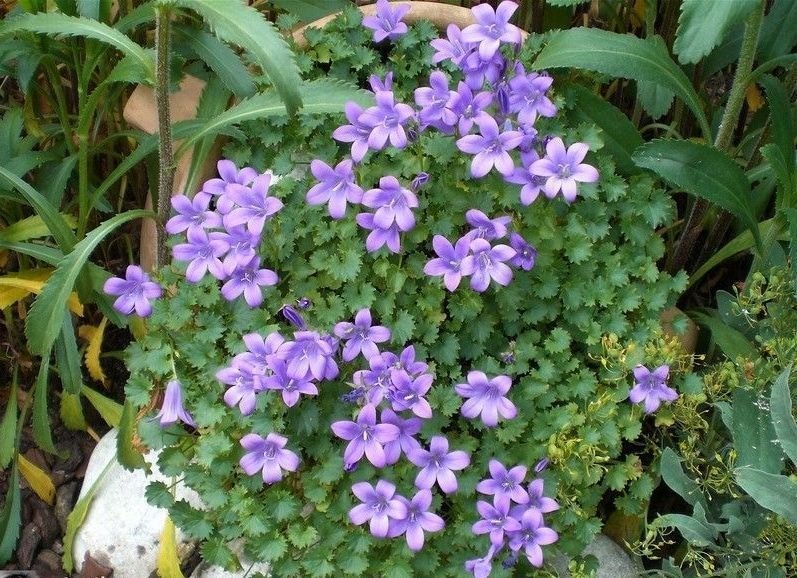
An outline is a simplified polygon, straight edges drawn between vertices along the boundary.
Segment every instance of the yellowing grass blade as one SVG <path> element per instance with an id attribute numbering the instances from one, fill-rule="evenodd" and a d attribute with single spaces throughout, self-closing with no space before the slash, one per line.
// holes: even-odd
<path id="1" fill-rule="evenodd" d="M 37 466 L 25 458 L 22 454 L 18 454 L 17 459 L 20 473 L 30 486 L 33 491 L 44 501 L 53 506 L 56 492 L 54 485 L 50 477 L 42 470 Z"/>
<path id="2" fill-rule="evenodd" d="M 108 388 L 107 379 L 100 363 L 100 355 L 104 332 L 108 319 L 104 317 L 97 327 L 88 325 L 84 325 L 79 328 L 79 336 L 89 342 L 85 352 L 85 364 L 92 378 L 103 383 L 106 388 Z"/>
<path id="3" fill-rule="evenodd" d="M 160 578 L 185 578 L 181 571 L 177 548 L 174 524 L 171 519 L 167 516 L 161 536 L 160 543 L 160 547 L 157 560 L 157 573 Z"/>
<path id="4" fill-rule="evenodd" d="M 54 270 L 49 268 L 41 268 L 22 271 L 0 277 L 0 309 L 4 308 L 18 301 L 31 293 L 39 294 Z M 69 309 L 78 316 L 83 316 L 83 306 L 80 302 L 76 293 L 72 292 L 69 297 L 68 302 Z M 9 293 L 9 289 L 14 291 Z"/>

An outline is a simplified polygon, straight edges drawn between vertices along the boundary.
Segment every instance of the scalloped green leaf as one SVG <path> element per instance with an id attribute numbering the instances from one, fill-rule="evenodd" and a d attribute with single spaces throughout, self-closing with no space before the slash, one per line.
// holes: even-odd
<path id="1" fill-rule="evenodd" d="M 681 11 L 677 33 L 673 46 L 673 50 L 682 64 L 694 64 L 707 55 L 722 42 L 727 33 L 735 26 L 742 23 L 748 14 L 759 4 L 759 0 L 684 0 L 681 6 Z"/>

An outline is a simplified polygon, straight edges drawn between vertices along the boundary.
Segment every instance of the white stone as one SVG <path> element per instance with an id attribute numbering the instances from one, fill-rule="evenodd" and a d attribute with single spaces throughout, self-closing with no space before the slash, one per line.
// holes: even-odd
<path id="1" fill-rule="evenodd" d="M 148 505 L 145 495 L 145 490 L 150 480 L 162 481 L 168 485 L 172 483 L 171 478 L 162 475 L 155 465 L 158 453 L 150 451 L 144 458 L 153 467 L 149 479 L 143 470 L 126 471 L 117 460 L 117 431 L 113 429 L 101 439 L 92 454 L 86 472 L 80 498 L 84 496 L 98 479 L 108 464 L 109 469 L 100 481 L 84 522 L 76 534 L 73 551 L 75 564 L 78 571 L 82 568 L 84 556 L 87 552 L 97 561 L 114 569 L 113 578 L 140 578 L 148 576 L 155 570 L 161 535 L 167 514 L 166 510 Z M 202 506 L 199 496 L 192 490 L 179 483 L 176 487 L 176 499 L 184 499 L 196 508 Z M 176 534 L 178 544 L 186 543 L 186 538 L 178 528 Z"/>
<path id="2" fill-rule="evenodd" d="M 583 551 L 582 556 L 592 555 L 598 559 L 598 568 L 595 578 L 638 578 L 643 570 L 623 549 L 610 538 L 602 534 L 597 534 L 593 540 Z M 561 578 L 571 578 L 567 567 L 569 560 L 565 557 L 558 557 L 552 564 Z"/>
<path id="3" fill-rule="evenodd" d="M 203 562 L 195 569 L 189 578 L 237 578 L 250 577 L 258 573 L 269 576 L 269 569 L 267 564 L 263 563 L 253 563 L 246 558 L 242 553 L 243 545 L 242 541 L 236 539 L 230 546 L 231 549 L 238 558 L 242 566 L 242 570 L 237 572 L 229 572 L 217 566 L 211 566 Z"/>

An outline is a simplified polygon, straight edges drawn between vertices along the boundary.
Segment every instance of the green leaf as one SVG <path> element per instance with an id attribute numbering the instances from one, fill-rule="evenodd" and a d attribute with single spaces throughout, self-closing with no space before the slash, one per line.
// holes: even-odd
<path id="1" fill-rule="evenodd" d="M 640 171 L 630 156 L 634 150 L 643 144 L 642 138 L 634 125 L 623 112 L 599 96 L 579 85 L 571 85 L 565 91 L 565 96 L 568 102 L 574 101 L 572 115 L 578 120 L 583 120 L 596 124 L 603 132 L 602 136 L 605 144 L 605 150 L 612 156 L 621 172 L 627 174 L 634 174 Z"/>
<path id="2" fill-rule="evenodd" d="M 170 514 L 175 522 L 185 533 L 194 538 L 200 540 L 207 539 L 212 533 L 212 525 L 205 517 L 205 513 L 190 506 L 189 503 L 183 500 L 175 501 L 174 505 L 170 510 Z"/>
<path id="3" fill-rule="evenodd" d="M 792 0 L 775 0 L 771 8 L 764 19 L 759 40 L 759 52 L 761 61 L 770 60 L 788 54 L 797 43 L 797 4 Z"/>
<path id="4" fill-rule="evenodd" d="M 727 154 L 708 146 L 688 141 L 656 140 L 646 144 L 635 151 L 633 158 L 638 165 L 651 170 L 672 184 L 695 196 L 705 199 L 730 212 L 740 220 L 749 229 L 760 245 L 758 225 L 752 213 L 750 186 L 743 170 Z"/>
<path id="5" fill-rule="evenodd" d="M 654 82 L 670 90 L 682 99 L 695 115 L 706 140 L 710 140 L 711 131 L 704 113 L 702 104 L 689 79 L 669 56 L 663 43 L 641 39 L 629 34 L 619 34 L 601 30 L 580 27 L 557 32 L 537 57 L 533 65 L 533 69 L 546 69 L 568 67 L 595 71 L 617 77 Z"/>
<path id="6" fill-rule="evenodd" d="M 751 360 L 758 358 L 758 353 L 754 347 L 741 332 L 725 324 L 716 312 L 708 313 L 693 311 L 688 314 L 695 322 L 706 327 L 710 330 L 715 341 L 722 351 L 730 360 L 734 360 L 740 357 Z"/>
<path id="7" fill-rule="evenodd" d="M 117 439 L 117 456 L 121 465 L 127 470 L 131 470 L 147 468 L 147 464 L 142 454 L 133 446 L 133 437 L 136 432 L 136 409 L 128 399 L 124 404 L 118 427 L 119 429 Z"/>
<path id="8" fill-rule="evenodd" d="M 53 443 L 48 412 L 48 386 L 50 349 L 48 349 L 45 356 L 42 357 L 41 364 L 38 373 L 35 387 L 33 405 L 33 427 L 34 439 L 41 449 L 53 454 L 58 453 Z"/>
<path id="9" fill-rule="evenodd" d="M 26 333 L 30 352 L 40 355 L 51 348 L 60 330 L 68 297 L 80 272 L 96 246 L 109 234 L 121 225 L 134 219 L 152 216 L 152 212 L 140 209 L 130 211 L 117 215 L 101 224 L 75 245 L 72 251 L 64 257 L 33 304 L 26 322 Z"/>
<path id="10" fill-rule="evenodd" d="M 6 469 L 14 456 L 16 438 L 17 420 L 18 420 L 17 409 L 17 390 L 16 369 L 15 374 L 11 384 L 8 404 L 7 404 L 0 427 L 0 469 Z"/>
<path id="11" fill-rule="evenodd" d="M 758 81 L 764 89 L 769 106 L 770 120 L 770 125 L 772 132 L 772 142 L 777 146 L 786 162 L 787 186 L 795 167 L 795 128 L 791 111 L 790 99 L 784 86 L 779 80 L 770 75 L 765 75 Z"/>
<path id="12" fill-rule="evenodd" d="M 332 13 L 341 11 L 351 3 L 347 0 L 269 0 L 273 5 L 295 16 L 301 22 L 310 22 Z"/>
<path id="13" fill-rule="evenodd" d="M 669 447 L 662 452 L 660 464 L 660 472 L 665 483 L 688 503 L 693 506 L 699 501 L 703 502 L 703 496 L 697 483 L 686 475 L 683 470 L 677 454 Z"/>
<path id="14" fill-rule="evenodd" d="M 797 465 L 797 424 L 792 413 L 792 399 L 789 386 L 789 381 L 791 365 L 780 374 L 773 385 L 770 400 L 770 409 L 772 422 L 779 442 L 784 452 L 795 465 Z"/>
<path id="15" fill-rule="evenodd" d="M 792 186 L 792 176 L 787 167 L 787 161 L 784 157 L 780 149 L 774 143 L 770 143 L 760 148 L 761 156 L 767 161 L 772 172 L 776 176 L 779 186 L 777 195 L 776 206 L 785 206 L 794 202 L 792 199 L 797 200 L 794 189 Z"/>
<path id="16" fill-rule="evenodd" d="M 85 396 L 107 424 L 111 427 L 119 427 L 122 418 L 123 408 L 120 404 L 106 397 L 88 386 L 85 385 L 80 392 Z"/>
<path id="17" fill-rule="evenodd" d="M 256 95 L 241 102 L 209 121 L 199 120 L 181 122 L 175 125 L 175 138 L 184 138 L 180 151 L 187 149 L 196 141 L 209 135 L 219 134 L 223 129 L 250 120 L 260 119 L 286 114 L 285 107 L 273 91 Z M 342 113 L 345 103 L 352 100 L 361 103 L 367 103 L 369 99 L 366 93 L 347 83 L 333 80 L 318 80 L 301 85 L 304 102 L 302 113 Z"/>
<path id="18" fill-rule="evenodd" d="M 55 343 L 56 363 L 64 390 L 69 393 L 78 395 L 83 384 L 80 356 L 78 351 L 71 315 L 65 314 L 63 317 L 61 331 Z"/>
<path id="19" fill-rule="evenodd" d="M 4 564 L 10 560 L 20 531 L 21 521 L 21 497 L 19 475 L 15 459 L 11 469 L 10 477 L 7 481 L 7 486 L 8 490 L 5 497 L 3 508 L 0 512 L 0 564 Z"/>
<path id="20" fill-rule="evenodd" d="M 783 211 L 789 224 L 789 236 L 790 258 L 792 265 L 792 270 L 796 285 L 797 283 L 797 257 L 797 208 L 788 208 Z"/>
<path id="21" fill-rule="evenodd" d="M 5 241 L 25 241 L 45 237 L 50 235 L 50 230 L 42 218 L 36 214 L 32 216 L 18 220 L 0 231 L 0 240 Z M 75 219 L 71 215 L 61 214 L 61 216 L 70 228 L 74 229 L 76 225 Z"/>
<path id="22" fill-rule="evenodd" d="M 735 391 L 732 409 L 733 414 L 731 431 L 737 456 L 736 464 L 740 467 L 750 467 L 773 473 L 779 473 L 782 467 L 783 455 L 781 448 L 776 442 L 775 431 L 767 409 L 763 406 L 767 400 L 755 392 L 740 388 Z"/>
<path id="23" fill-rule="evenodd" d="M 673 46 L 673 52 L 678 55 L 681 64 L 695 64 L 721 43 L 724 37 L 730 29 L 739 24 L 743 23 L 747 15 L 759 4 L 759 0 L 684 0 L 681 6 L 681 11 L 677 33 Z"/>
<path id="24" fill-rule="evenodd" d="M 679 514 L 669 514 L 658 517 L 654 522 L 655 526 L 673 527 L 677 528 L 681 533 L 684 538 L 694 546 L 703 547 L 713 544 L 717 534 L 715 529 L 708 525 L 690 516 Z"/>
<path id="25" fill-rule="evenodd" d="M 672 91 L 658 84 L 648 81 L 640 81 L 637 85 L 637 99 L 644 110 L 652 119 L 656 120 L 665 115 L 670 109 L 675 95 Z"/>
<path id="26" fill-rule="evenodd" d="M 75 17 L 55 12 L 48 13 L 27 14 L 5 21 L 0 28 L 0 37 L 17 32 L 31 32 L 56 36 L 78 36 L 96 40 L 114 47 L 125 55 L 137 60 L 146 72 L 146 82 L 150 85 L 154 84 L 154 61 L 151 54 L 122 33 L 98 21 L 80 17 Z"/>
<path id="27" fill-rule="evenodd" d="M 233 94 L 240 98 L 252 96 L 257 91 L 250 73 L 244 65 L 240 58 L 231 48 L 209 33 L 186 26 L 175 26 L 175 37 L 184 43 L 202 59 Z"/>
<path id="28" fill-rule="evenodd" d="M 215 35 L 224 41 L 239 46 L 251 54 L 264 73 L 268 76 L 290 114 L 294 114 L 302 105 L 302 98 L 299 91 L 301 80 L 294 56 L 286 41 L 271 23 L 267 21 L 261 12 L 241 2 L 220 2 L 212 0 L 171 0 L 170 4 L 195 11 L 210 25 Z"/>
<path id="29" fill-rule="evenodd" d="M 788 477 L 782 475 L 769 473 L 753 468 L 737 468 L 734 472 L 738 484 L 746 492 L 761 506 L 781 516 L 792 524 L 797 524 L 797 484 Z"/>
<path id="30" fill-rule="evenodd" d="M 80 396 L 64 391 L 61 393 L 60 408 L 60 416 L 62 421 L 66 427 L 72 430 L 79 430 L 84 431 L 88 428 L 83 414 Z"/>
<path id="31" fill-rule="evenodd" d="M 74 540 L 77 532 L 80 528 L 87 514 L 88 510 L 101 483 L 107 473 L 115 463 L 115 460 L 110 459 L 94 482 L 85 494 L 76 504 L 67 518 L 67 523 L 63 543 L 64 547 L 63 560 L 63 568 L 70 575 L 74 568 L 73 549 L 74 551 Z"/>

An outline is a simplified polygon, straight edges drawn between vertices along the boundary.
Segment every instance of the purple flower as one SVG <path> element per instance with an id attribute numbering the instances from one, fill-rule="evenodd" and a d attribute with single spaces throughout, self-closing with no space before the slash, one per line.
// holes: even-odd
<path id="1" fill-rule="evenodd" d="M 529 170 L 532 174 L 548 178 L 543 188 L 545 195 L 549 198 L 553 198 L 561 188 L 564 199 L 568 202 L 575 201 L 577 188 L 576 182 L 596 182 L 599 176 L 597 170 L 589 164 L 581 164 L 589 149 L 585 143 L 575 143 L 565 150 L 564 144 L 561 138 L 554 137 L 546 145 L 546 157 L 531 164 Z"/>
<path id="2" fill-rule="evenodd" d="M 405 519 L 409 513 L 405 501 L 400 501 L 399 496 L 395 496 L 395 485 L 384 480 L 379 480 L 375 488 L 367 482 L 357 482 L 352 487 L 352 492 L 363 503 L 356 506 L 349 511 L 349 520 L 356 525 L 361 525 L 370 520 L 369 529 L 373 536 L 383 538 L 388 536 L 391 521 Z"/>
<path id="3" fill-rule="evenodd" d="M 408 459 L 415 465 L 422 468 L 415 480 L 416 487 L 423 489 L 430 489 L 436 481 L 443 492 L 448 494 L 456 491 L 458 487 L 457 480 L 454 471 L 466 468 L 470 462 L 469 455 L 462 451 L 448 452 L 449 445 L 447 439 L 442 436 L 435 436 L 431 439 L 429 452 L 421 447 L 410 450 L 407 454 Z"/>
<path id="4" fill-rule="evenodd" d="M 384 80 L 375 74 L 369 75 L 369 83 L 374 94 L 385 91 L 392 91 L 393 79 L 393 72 L 391 71 L 386 73 Z"/>
<path id="5" fill-rule="evenodd" d="M 478 492 L 488 495 L 494 495 L 496 504 L 503 503 L 507 503 L 507 509 L 510 502 L 514 502 L 520 504 L 526 504 L 529 500 L 529 496 L 526 490 L 521 485 L 527 473 L 527 467 L 519 465 L 508 470 L 497 460 L 491 459 L 489 463 L 489 467 L 491 478 L 479 482 L 476 488 Z"/>
<path id="6" fill-rule="evenodd" d="M 424 396 L 431 387 L 433 380 L 432 375 L 426 373 L 414 378 L 402 370 L 393 368 L 390 373 L 392 386 L 389 396 L 393 409 L 398 411 L 411 410 L 415 415 L 424 419 L 432 418 L 432 409 Z"/>
<path id="7" fill-rule="evenodd" d="M 445 60 L 450 59 L 458 68 L 469 53 L 470 54 L 474 45 L 464 42 L 461 37 L 461 30 L 456 24 L 449 24 L 447 28 L 447 39 L 436 39 L 431 41 L 430 44 L 436 51 L 432 58 L 432 63 L 436 64 Z"/>
<path id="8" fill-rule="evenodd" d="M 447 239 L 441 235 L 435 235 L 433 238 L 433 247 L 438 257 L 429 261 L 424 267 L 424 274 L 432 276 L 443 276 L 445 286 L 449 291 L 453 291 L 458 287 L 462 277 L 461 266 L 463 259 L 468 255 L 470 248 L 470 240 L 467 235 L 459 239 L 454 247 Z"/>
<path id="9" fill-rule="evenodd" d="M 523 185 L 521 189 L 520 196 L 521 203 L 527 206 L 535 201 L 547 179 L 531 172 L 530 167 L 540 158 L 534 149 L 527 152 L 521 153 L 522 167 L 516 167 L 512 173 L 505 177 L 506 182 Z"/>
<path id="10" fill-rule="evenodd" d="M 370 370 L 361 370 L 354 373 L 353 378 L 354 383 L 364 389 L 369 404 L 377 405 L 382 401 L 392 384 L 390 377 L 391 369 L 389 362 L 387 360 L 388 353 L 387 352 L 373 356 L 368 359 Z"/>
<path id="11" fill-rule="evenodd" d="M 486 555 L 482 558 L 469 560 L 465 562 L 465 567 L 468 572 L 472 574 L 474 578 L 488 578 L 492 570 L 492 560 L 498 548 L 492 545 L 491 545 Z"/>
<path id="12" fill-rule="evenodd" d="M 412 417 L 407 419 L 403 419 L 390 409 L 384 409 L 381 414 L 381 422 L 395 425 L 399 430 L 399 436 L 395 440 L 388 442 L 384 445 L 384 449 L 386 461 L 386 465 L 392 465 L 398 461 L 402 452 L 407 454 L 412 450 L 420 448 L 420 444 L 414 437 L 420 430 L 422 426 L 422 420 L 417 417 Z"/>
<path id="13" fill-rule="evenodd" d="M 244 266 L 240 266 L 234 270 L 221 289 L 221 293 L 227 301 L 231 301 L 243 294 L 248 306 L 254 308 L 262 304 L 263 298 L 261 287 L 275 285 L 278 281 L 278 277 L 274 271 L 266 268 L 260 269 L 260 258 L 255 256 Z"/>
<path id="14" fill-rule="evenodd" d="M 550 77 L 532 73 L 527 75 L 521 66 L 521 72 L 509 81 L 510 92 L 509 97 L 510 111 L 517 113 L 518 122 L 525 124 L 534 124 L 537 116 L 552 117 L 556 115 L 557 109 L 546 94 L 554 80 Z"/>
<path id="15" fill-rule="evenodd" d="M 466 212 L 466 220 L 474 229 L 467 235 L 471 240 L 481 238 L 489 241 L 502 238 L 507 235 L 507 226 L 513 219 L 509 216 L 503 216 L 490 219 L 486 214 L 479 210 L 475 209 L 471 209 Z"/>
<path id="16" fill-rule="evenodd" d="M 481 135 L 467 135 L 456 141 L 457 147 L 463 152 L 475 155 L 471 164 L 471 175 L 477 178 L 483 177 L 494 167 L 504 176 L 511 174 L 515 168 L 511 157 L 507 151 L 516 148 L 523 139 L 523 135 L 516 131 L 506 131 L 500 134 L 496 121 L 491 117 L 487 117 L 477 122 Z"/>
<path id="17" fill-rule="evenodd" d="M 221 217 L 217 212 L 208 210 L 211 195 L 199 193 L 191 199 L 184 195 L 176 195 L 171 198 L 171 205 L 178 214 L 168 220 L 165 226 L 165 230 L 170 234 L 175 234 L 192 228 L 207 229 L 221 227 L 222 223 Z"/>
<path id="18" fill-rule="evenodd" d="M 285 361 L 274 357 L 269 364 L 274 374 L 263 378 L 262 383 L 264 388 L 268 389 L 281 391 L 283 400 L 286 406 L 293 407 L 299 400 L 300 394 L 311 395 L 318 395 L 318 390 L 316 386 L 310 379 L 309 374 L 301 378 L 293 378 L 288 375 Z"/>
<path id="19" fill-rule="evenodd" d="M 395 8 L 391 8 L 390 3 L 386 0 L 377 0 L 376 7 L 376 14 L 372 16 L 365 16 L 362 21 L 363 26 L 374 31 L 373 38 L 375 42 L 380 42 L 387 38 L 391 40 L 395 40 L 408 31 L 407 25 L 401 21 L 405 14 L 410 10 L 410 6 L 403 4 L 397 4 Z"/>
<path id="20" fill-rule="evenodd" d="M 471 129 L 474 123 L 478 123 L 486 121 L 491 116 L 485 111 L 493 101 L 493 96 L 491 92 L 485 91 L 480 92 L 474 96 L 473 92 L 468 84 L 464 82 L 460 82 L 456 91 L 452 97 L 451 108 L 458 117 L 458 128 L 461 135 L 467 134 Z"/>
<path id="21" fill-rule="evenodd" d="M 161 287 L 150 279 L 149 275 L 140 267 L 136 265 L 129 265 L 126 269 L 124 278 L 112 277 L 106 280 L 103 286 L 103 290 L 106 294 L 119 297 L 114 301 L 113 308 L 123 314 L 128 315 L 135 311 L 138 316 L 145 317 L 151 315 L 152 309 L 150 301 L 159 298 L 162 293 Z"/>
<path id="22" fill-rule="evenodd" d="M 372 129 L 360 120 L 363 110 L 356 102 L 347 102 L 344 107 L 346 117 L 350 124 L 343 125 L 333 131 L 332 136 L 335 140 L 352 143 L 351 154 L 353 161 L 357 163 L 361 161 L 369 149 L 368 141 Z"/>
<path id="23" fill-rule="evenodd" d="M 400 231 L 397 223 L 394 223 L 387 228 L 381 228 L 375 224 L 375 215 L 372 213 L 359 213 L 356 218 L 357 223 L 363 228 L 371 230 L 366 240 L 366 248 L 369 253 L 375 252 L 385 244 L 390 252 L 399 253 L 401 249 L 400 244 Z"/>
<path id="24" fill-rule="evenodd" d="M 495 86 L 502 77 L 507 65 L 506 60 L 500 52 L 496 51 L 491 58 L 483 59 L 479 54 L 478 47 L 467 56 L 461 64 L 461 68 L 465 74 L 465 82 L 471 89 L 476 90 L 483 88 L 485 81 Z"/>
<path id="25" fill-rule="evenodd" d="M 238 267 L 247 265 L 256 255 L 256 249 L 260 243 L 260 235 L 253 234 L 244 226 L 230 227 L 227 231 L 212 232 L 208 235 L 210 240 L 220 240 L 230 248 L 222 260 L 224 272 L 228 277 Z"/>
<path id="26" fill-rule="evenodd" d="M 269 433 L 266 438 L 253 433 L 245 435 L 239 442 L 246 452 L 239 462 L 246 474 L 251 476 L 262 469 L 262 480 L 268 484 L 272 484 L 282 479 L 282 470 L 295 472 L 299 465 L 299 457 L 292 451 L 284 449 L 288 439 L 275 433 Z"/>
<path id="27" fill-rule="evenodd" d="M 415 226 L 415 217 L 411 209 L 418 207 L 418 200 L 415 194 L 409 190 L 402 187 L 396 178 L 392 176 L 385 176 L 380 179 L 378 188 L 371 189 L 364 193 L 362 200 L 362 204 L 370 208 L 376 209 L 373 219 L 374 225 L 381 229 L 388 229 L 395 223 L 400 231 L 409 231 Z"/>
<path id="28" fill-rule="evenodd" d="M 329 215 L 334 219 L 341 219 L 345 214 L 347 202 L 358 203 L 362 200 L 363 190 L 355 182 L 352 160 L 346 159 L 337 164 L 334 169 L 320 160 L 312 160 L 311 165 L 311 172 L 320 182 L 311 188 L 306 195 L 306 201 L 312 205 L 322 204 L 328 202 Z"/>
<path id="29" fill-rule="evenodd" d="M 358 120 L 371 129 L 368 139 L 368 147 L 373 150 L 380 150 L 384 148 L 389 138 L 391 145 L 397 148 L 404 148 L 407 144 L 407 137 L 403 125 L 415 116 L 414 110 L 409 105 L 401 103 L 394 103 L 394 94 L 389 91 L 383 91 L 375 94 L 376 106 L 364 110 Z"/>
<path id="30" fill-rule="evenodd" d="M 226 404 L 231 407 L 238 405 L 240 410 L 243 415 L 249 415 L 254 411 L 256 404 L 256 394 L 263 389 L 260 380 L 260 376 L 253 373 L 251 366 L 243 364 L 236 364 L 234 361 L 231 367 L 221 369 L 216 374 L 216 378 L 220 380 L 222 383 L 230 385 L 223 397 Z"/>
<path id="31" fill-rule="evenodd" d="M 472 8 L 472 12 L 477 22 L 465 28 L 462 32 L 462 39 L 468 42 L 479 42 L 479 55 L 484 59 L 489 59 L 496 53 L 501 42 L 520 44 L 522 40 L 521 30 L 508 22 L 518 6 L 515 2 L 504 0 L 495 11 L 489 4 L 481 4 Z"/>
<path id="32" fill-rule="evenodd" d="M 283 207 L 283 202 L 274 197 L 267 196 L 271 181 L 271 174 L 265 173 L 255 178 L 251 187 L 234 187 L 230 194 L 238 206 L 224 216 L 224 227 L 229 228 L 245 224 L 252 234 L 261 235 L 265 222 L 269 219 Z"/>
<path id="33" fill-rule="evenodd" d="M 228 197 L 230 185 L 237 185 L 248 186 L 258 175 L 257 171 L 250 167 L 243 168 L 239 171 L 234 163 L 228 160 L 220 160 L 217 164 L 217 171 L 221 178 L 214 178 L 207 181 L 203 184 L 202 192 L 217 197 L 217 209 L 220 213 L 225 214 L 232 208 L 233 202 Z"/>
<path id="34" fill-rule="evenodd" d="M 399 428 L 395 425 L 388 423 L 376 424 L 376 410 L 374 406 L 369 404 L 364 406 L 359 413 L 356 422 L 350 421 L 335 421 L 331 426 L 332 431 L 339 437 L 350 442 L 344 453 L 344 462 L 347 468 L 360 460 L 364 454 L 373 465 L 380 468 L 386 466 L 386 458 L 383 444 L 396 440 L 400 434 Z"/>
<path id="35" fill-rule="evenodd" d="M 170 380 L 167 384 L 165 391 L 161 409 L 155 417 L 160 419 L 160 427 L 164 427 L 180 421 L 192 427 L 197 427 L 190 414 L 184 409 L 182 398 L 182 391 L 180 382 L 176 380 Z"/>
<path id="36" fill-rule="evenodd" d="M 294 309 L 291 305 L 286 304 L 281 307 L 279 311 L 286 320 L 294 326 L 301 330 L 306 330 L 306 324 L 300 313 Z"/>
<path id="37" fill-rule="evenodd" d="M 509 515 L 510 503 L 509 501 L 496 500 L 494 506 L 484 501 L 477 501 L 477 510 L 483 518 L 472 525 L 472 532 L 477 535 L 490 533 L 490 540 L 492 545 L 498 548 L 502 547 L 505 540 L 504 533 L 520 530 L 521 526 L 519 521 Z"/>
<path id="38" fill-rule="evenodd" d="M 201 280 L 208 271 L 217 279 L 223 279 L 227 277 L 220 258 L 228 251 L 229 247 L 225 241 L 217 238 L 211 239 L 203 229 L 192 229 L 187 232 L 188 243 L 176 245 L 173 249 L 173 255 L 176 261 L 189 261 L 186 272 L 186 279 L 190 282 L 195 283 Z"/>
<path id="39" fill-rule="evenodd" d="M 511 247 L 516 251 L 516 255 L 509 261 L 510 265 L 520 268 L 527 271 L 531 270 L 535 265 L 537 253 L 536 249 L 530 244 L 525 241 L 520 234 L 512 232 L 509 241 Z"/>
<path id="40" fill-rule="evenodd" d="M 338 368 L 333 358 L 333 349 L 329 342 L 322 338 L 317 332 L 309 331 L 299 331 L 294 334 L 295 341 L 287 341 L 280 346 L 276 353 L 277 357 L 287 362 L 287 374 L 296 379 L 302 379 L 310 373 L 316 380 L 332 379 L 338 375 Z"/>
<path id="41" fill-rule="evenodd" d="M 558 503 L 551 498 L 544 496 L 544 481 L 541 477 L 532 481 L 528 487 L 528 493 L 529 499 L 525 506 L 528 508 L 535 508 L 544 514 L 558 510 L 560 507 Z"/>
<path id="42" fill-rule="evenodd" d="M 648 414 L 656 411 L 659 407 L 662 401 L 672 402 L 678 398 L 677 392 L 665 384 L 669 374 L 669 366 L 665 365 L 661 365 L 651 372 L 645 366 L 637 365 L 633 370 L 635 381 L 635 386 L 630 390 L 629 399 L 632 403 L 637 404 L 644 402 L 645 406 L 645 412 Z"/>
<path id="43" fill-rule="evenodd" d="M 523 548 L 530 563 L 537 568 L 541 567 L 543 562 L 543 554 L 541 546 L 552 544 L 558 540 L 558 534 L 552 529 L 543 526 L 543 518 L 541 513 L 535 509 L 529 508 L 523 515 L 520 521 L 522 527 L 516 532 L 514 532 L 510 540 L 510 548 L 516 552 Z"/>
<path id="44" fill-rule="evenodd" d="M 448 134 L 457 122 L 459 116 L 451 109 L 452 99 L 456 93 L 449 89 L 446 75 L 440 71 L 433 71 L 430 76 L 430 86 L 417 88 L 414 93 L 416 104 L 421 107 L 419 118 L 421 125 L 431 125 Z"/>
<path id="45" fill-rule="evenodd" d="M 427 489 L 422 489 L 409 501 L 398 495 L 399 500 L 403 501 L 407 509 L 407 515 L 403 518 L 391 520 L 388 536 L 392 538 L 404 534 L 409 548 L 413 551 L 418 551 L 422 549 L 425 537 L 424 532 L 436 532 L 444 529 L 445 523 L 441 517 L 428 511 L 432 501 L 431 491 Z"/>
<path id="46" fill-rule="evenodd" d="M 517 410 L 515 406 L 505 395 L 511 387 L 511 381 L 508 376 L 500 375 L 490 380 L 482 371 L 470 371 L 467 377 L 468 384 L 459 384 L 454 387 L 460 396 L 467 398 L 460 411 L 464 416 L 472 419 L 480 415 L 484 424 L 490 427 L 497 425 L 499 415 L 507 420 L 516 417 Z"/>
<path id="47" fill-rule="evenodd" d="M 383 326 L 372 326 L 371 314 L 369 309 L 362 309 L 356 314 L 354 323 L 346 322 L 337 323 L 334 328 L 334 335 L 346 341 L 342 354 L 343 361 L 352 361 L 360 352 L 367 359 L 380 354 L 376 344 L 388 341 L 391 334 L 389 329 Z"/>
<path id="48" fill-rule="evenodd" d="M 415 360 L 415 350 L 413 345 L 408 345 L 401 353 L 399 357 L 390 352 L 386 352 L 386 359 L 395 369 L 399 369 L 404 371 L 408 374 L 415 377 L 423 373 L 428 369 L 428 365 L 424 362 Z"/>
<path id="49" fill-rule="evenodd" d="M 272 332 L 264 339 L 262 335 L 255 333 L 245 334 L 243 338 L 247 348 L 246 352 L 236 355 L 233 365 L 239 367 L 247 367 L 253 375 L 265 375 L 270 369 L 270 358 L 274 355 L 285 340 L 278 332 Z"/>
<path id="50" fill-rule="evenodd" d="M 478 292 L 482 292 L 486 290 L 492 280 L 505 287 L 512 279 L 512 271 L 504 262 L 513 258 L 517 254 L 514 249 L 506 245 L 500 244 L 493 247 L 484 239 L 474 239 L 470 244 L 471 255 L 466 256 L 461 262 L 461 271 L 463 275 L 471 276 L 470 285 L 472 289 Z"/>

